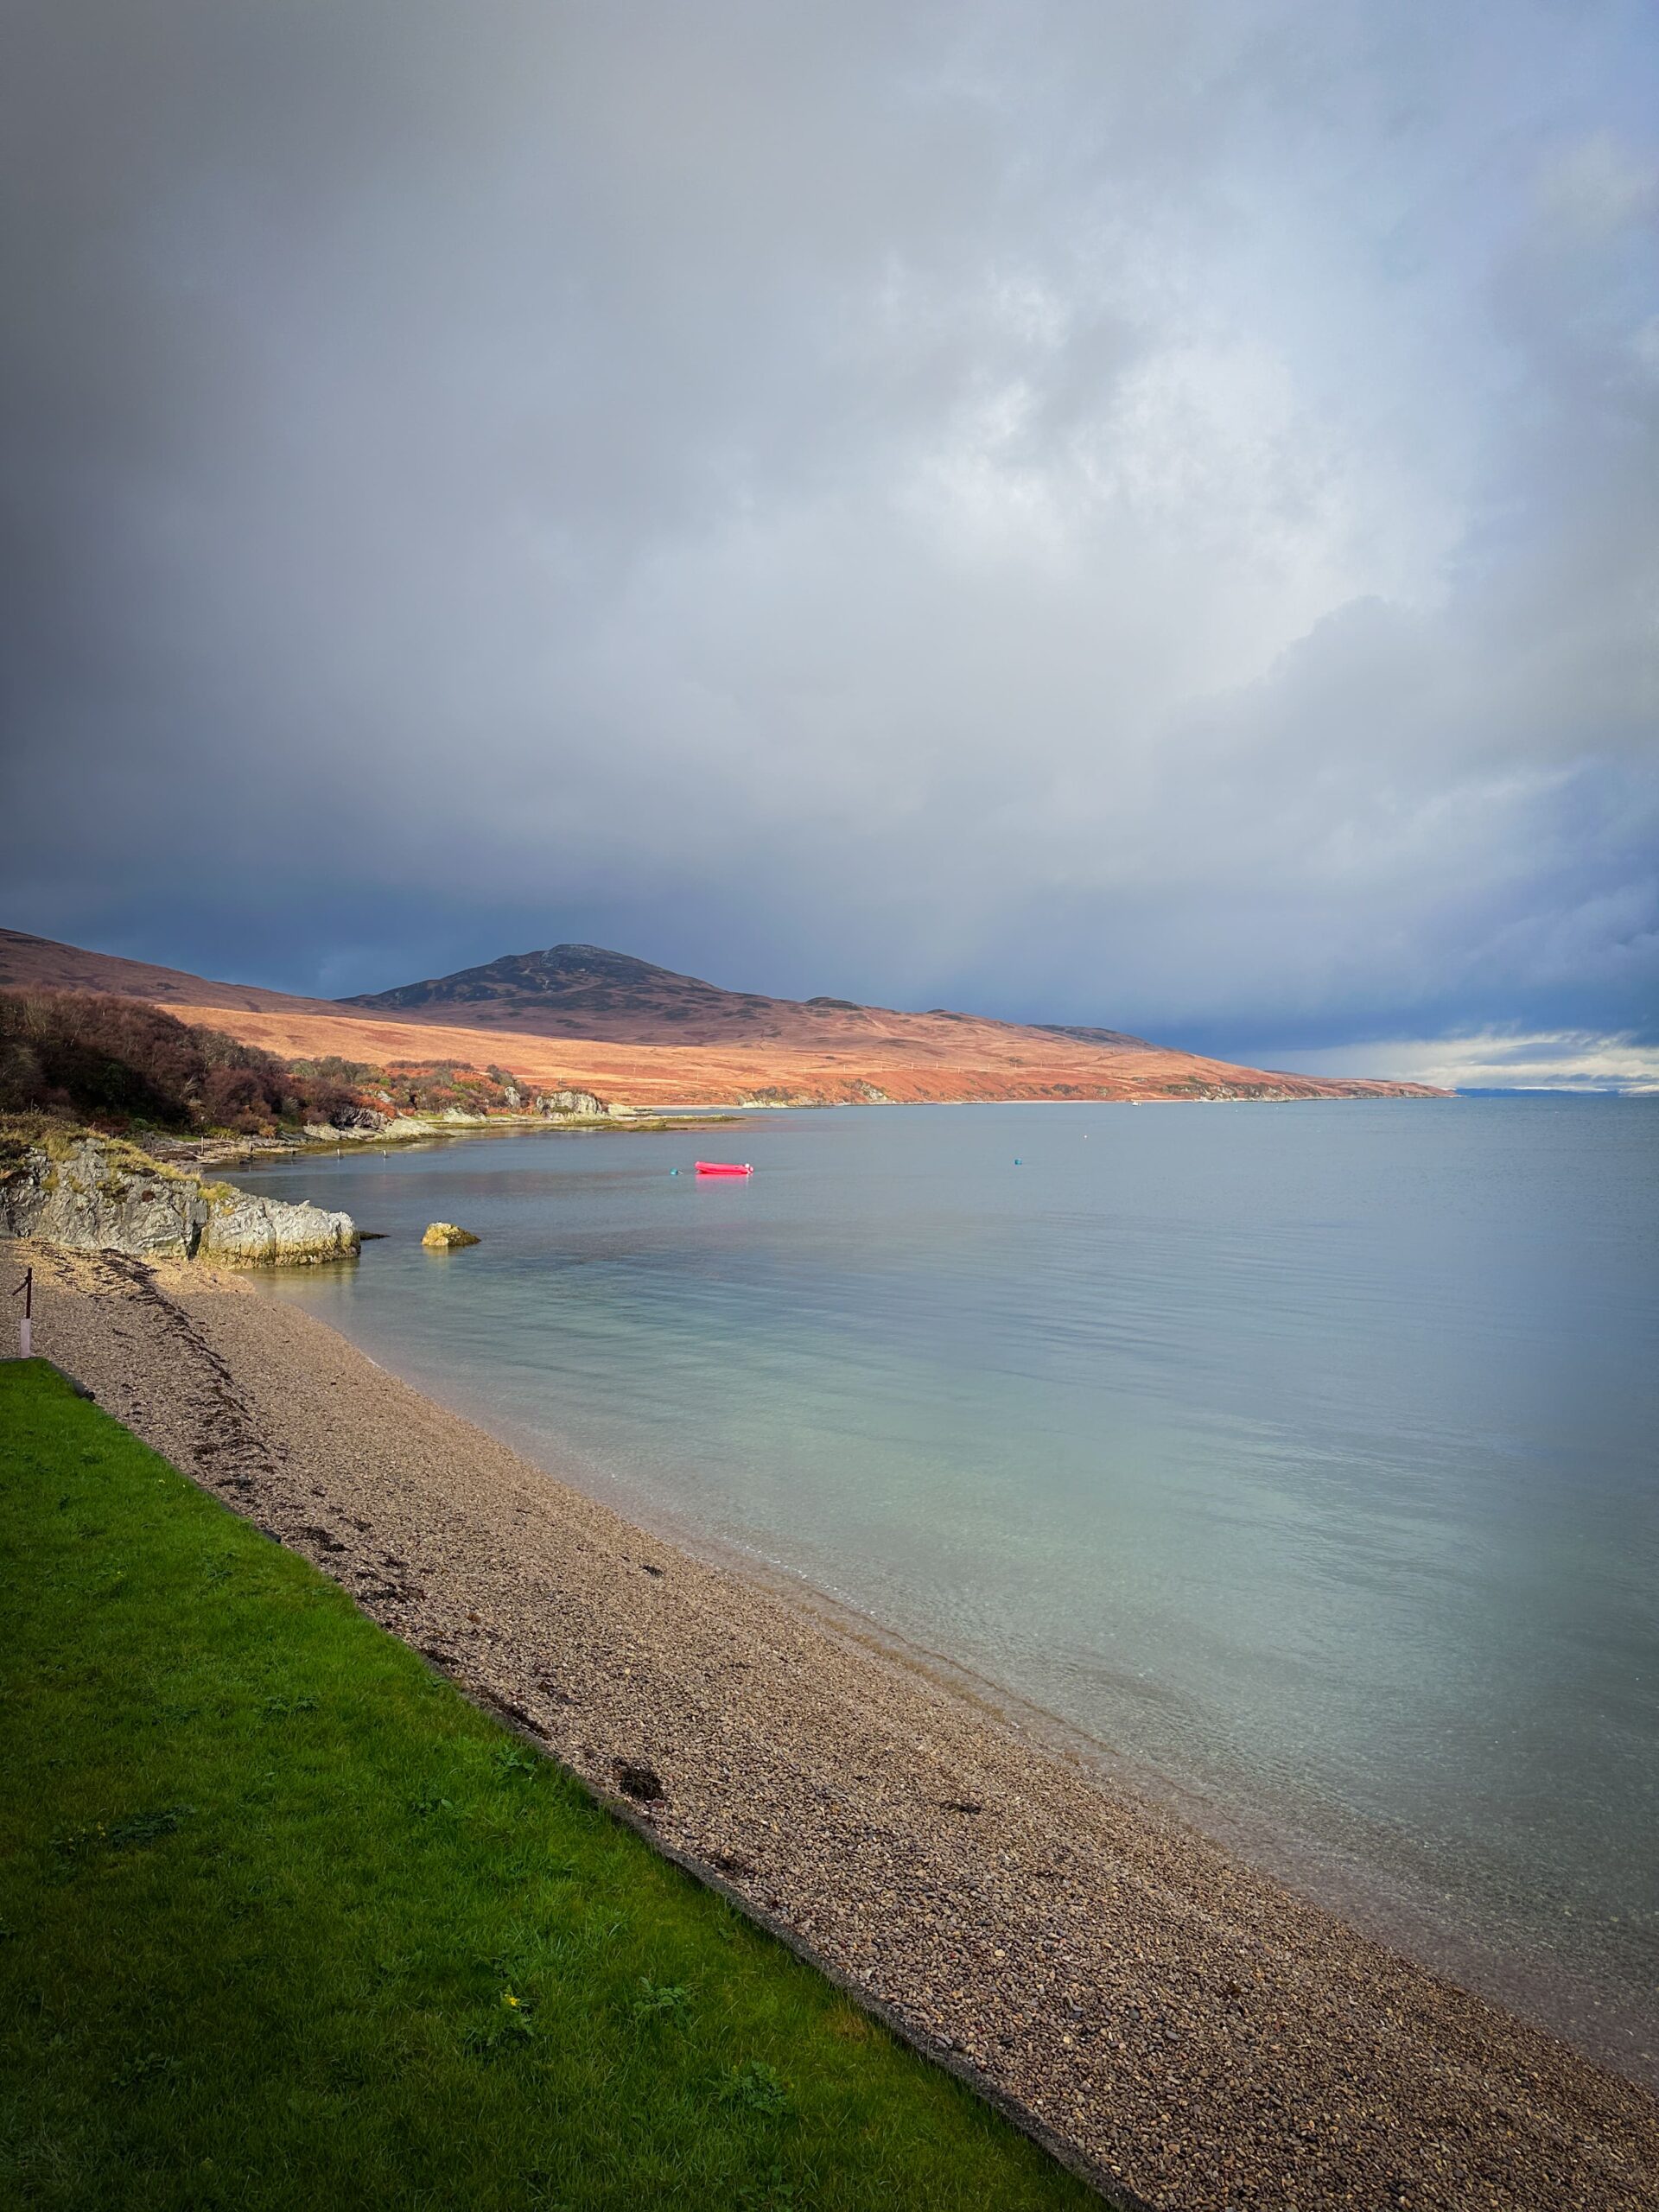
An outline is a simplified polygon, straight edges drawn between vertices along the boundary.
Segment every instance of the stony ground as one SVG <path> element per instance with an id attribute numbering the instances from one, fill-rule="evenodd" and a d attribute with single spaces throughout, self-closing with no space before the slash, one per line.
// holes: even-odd
<path id="1" fill-rule="evenodd" d="M 397 1382 L 315 1321 L 197 1270 L 41 1251 L 35 1342 L 177 1465 L 344 1583 L 365 1610 L 538 1736 L 560 1759 L 647 1821 L 668 1847 L 709 1869 L 931 2049 L 1028 2118 L 1124 2200 L 1202 2212 L 1395 2208 L 1659 2207 L 1659 2106 L 1540 2033 L 1408 1963 L 945 1688 L 731 1573 L 664 1546 Z"/>

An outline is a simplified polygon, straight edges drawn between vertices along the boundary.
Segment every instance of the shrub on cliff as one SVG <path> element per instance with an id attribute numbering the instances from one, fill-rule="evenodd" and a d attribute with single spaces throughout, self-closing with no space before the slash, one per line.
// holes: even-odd
<path id="1" fill-rule="evenodd" d="M 249 1135 L 284 1121 L 329 1122 L 349 1114 L 356 1103 L 344 1085 L 330 1077 L 300 1074 L 268 1053 L 208 1028 L 192 1027 L 142 1001 L 105 994 L 0 990 L 0 1111 L 65 1111 L 107 1127 L 137 1122 L 178 1129 L 226 1128 Z"/>
<path id="2" fill-rule="evenodd" d="M 385 1080 L 393 1100 L 404 1111 L 436 1115 L 448 1109 L 478 1114 L 502 1110 L 518 1095 L 517 1084 L 501 1071 L 493 1068 L 483 1071 L 451 1061 L 391 1064 L 385 1072 Z"/>
<path id="3" fill-rule="evenodd" d="M 378 1103 L 410 1114 L 436 1114 L 451 1108 L 472 1113 L 497 1112 L 519 1105 L 529 1091 L 529 1084 L 494 1065 L 480 1071 L 452 1060 L 423 1063 L 395 1061 L 382 1068 L 333 1056 L 298 1059 L 289 1064 L 291 1074 L 311 1080 L 314 1089 L 328 1082 L 370 1094 Z"/>
<path id="4" fill-rule="evenodd" d="M 94 1117 L 177 1123 L 188 1121 L 189 1086 L 202 1074 L 201 1056 L 187 1026 L 139 1001 L 103 994 L 0 992 L 0 1104 L 12 1111 L 65 1107 Z"/>

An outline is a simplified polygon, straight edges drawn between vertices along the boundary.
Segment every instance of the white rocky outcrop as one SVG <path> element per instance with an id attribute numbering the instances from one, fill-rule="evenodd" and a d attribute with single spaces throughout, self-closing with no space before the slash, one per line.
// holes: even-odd
<path id="1" fill-rule="evenodd" d="M 147 1258 L 211 1259 L 224 1263 L 308 1264 L 356 1255 L 359 1236 L 350 1215 L 256 1196 L 166 1166 L 118 1140 L 87 1135 L 32 1144 L 0 1183 L 0 1232 L 80 1249 L 114 1250 Z"/>
<path id="2" fill-rule="evenodd" d="M 196 1255 L 226 1264 L 312 1264 L 356 1256 L 360 1246 L 353 1217 L 342 1211 L 326 1211 L 307 1203 L 289 1203 L 231 1190 L 226 1197 L 213 1199 Z"/>
<path id="3" fill-rule="evenodd" d="M 597 1118 L 608 1116 L 610 1107 L 594 1093 L 579 1088 L 562 1087 L 539 1096 L 537 1101 L 538 1110 L 544 1115 L 558 1114 Z"/>
<path id="4" fill-rule="evenodd" d="M 372 1108 L 361 1107 L 346 1111 L 328 1123 L 307 1122 L 302 1134 L 312 1142 L 371 1141 L 377 1139 L 390 1128 L 393 1117 Z"/>

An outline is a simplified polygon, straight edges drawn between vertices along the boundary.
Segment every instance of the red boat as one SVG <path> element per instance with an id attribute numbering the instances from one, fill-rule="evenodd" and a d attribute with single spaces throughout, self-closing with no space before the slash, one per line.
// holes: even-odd
<path id="1" fill-rule="evenodd" d="M 728 1177 L 747 1177 L 754 1173 L 750 1164 L 718 1163 L 700 1160 L 695 1165 L 698 1175 Z"/>

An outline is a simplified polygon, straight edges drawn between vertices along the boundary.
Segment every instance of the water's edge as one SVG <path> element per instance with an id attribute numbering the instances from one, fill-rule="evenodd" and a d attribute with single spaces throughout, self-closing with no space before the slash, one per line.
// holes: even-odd
<path id="1" fill-rule="evenodd" d="M 279 1179 L 394 1234 L 329 1279 L 264 1285 L 570 1487 L 926 1675 L 1433 1971 L 1548 2026 L 1606 2065 L 1659 2088 L 1646 1821 L 1656 1733 L 1650 1585 L 1659 1400 L 1639 1348 L 1659 1319 L 1648 1249 L 1659 1116 L 1459 1103 L 1456 1114 L 1346 1104 L 1286 1117 L 969 1108 L 774 1116 L 751 1137 L 764 1173 L 734 1195 L 665 1179 L 683 1149 L 669 1137 L 623 1147 L 440 1147 L 392 1160 L 296 1163 Z M 477 1227 L 485 1245 L 457 1263 L 423 1260 L 414 1245 L 432 1217 Z"/>
<path id="2" fill-rule="evenodd" d="M 701 1564 L 752 1584 L 778 1603 L 851 1643 L 900 1665 L 1082 1771 L 1154 1820 L 1173 1819 L 1365 1936 L 1450 1982 L 1544 2028 L 1592 2061 L 1659 2094 L 1659 2065 L 1645 2050 L 1646 2022 L 1608 2003 L 1605 1994 L 1537 1967 L 1490 1935 L 1477 1936 L 1426 1917 L 1408 1894 L 1388 1885 L 1382 1869 L 1333 1852 L 1325 1840 L 1251 1819 L 1241 1809 L 1139 1764 L 1084 1728 L 970 1666 L 906 1636 L 850 1600 L 813 1584 L 785 1562 L 675 1516 L 643 1489 L 602 1478 L 575 1448 L 504 1418 L 461 1387 L 368 1351 L 349 1338 L 357 1351 L 420 1394 L 493 1437 L 548 1476 Z"/>

